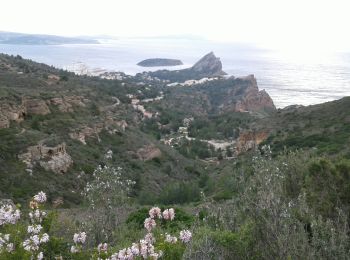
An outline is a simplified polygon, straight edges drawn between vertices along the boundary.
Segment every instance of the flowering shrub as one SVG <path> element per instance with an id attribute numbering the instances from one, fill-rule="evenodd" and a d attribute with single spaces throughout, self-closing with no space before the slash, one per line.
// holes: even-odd
<path id="1" fill-rule="evenodd" d="M 110 166 L 107 161 L 107 165 L 103 166 L 98 166 L 93 173 L 93 179 L 87 183 L 84 189 L 83 194 L 90 210 L 91 221 L 84 223 L 83 229 L 90 234 L 87 244 L 91 245 L 102 242 L 113 242 L 111 238 L 115 229 L 118 215 L 115 209 L 122 206 L 128 202 L 128 195 L 132 188 L 135 182 L 124 177 L 122 168 Z"/>
<path id="2" fill-rule="evenodd" d="M 41 244 L 46 244 L 49 240 L 49 234 L 41 232 L 43 228 L 41 225 L 42 221 L 47 216 L 46 212 L 40 209 L 41 204 L 45 203 L 47 199 L 45 193 L 41 191 L 36 195 L 34 196 L 32 201 L 30 201 L 29 205 L 31 210 L 29 214 L 28 213 L 30 220 L 30 224 L 27 228 L 27 232 L 29 236 L 22 244 L 23 248 L 27 251 L 31 253 L 31 258 L 40 260 L 44 258 L 43 252 L 40 251 Z"/>
<path id="3" fill-rule="evenodd" d="M 139 240 L 130 244 L 129 246 L 120 249 L 116 246 L 111 246 L 106 243 L 99 243 L 97 247 L 93 250 L 87 248 L 86 243 L 89 234 L 84 231 L 78 232 L 73 235 L 73 245 L 69 248 L 66 246 L 60 248 L 71 252 L 56 251 L 56 253 L 49 252 L 50 248 L 44 245 L 51 243 L 51 240 L 58 242 L 59 238 L 51 238 L 47 232 L 44 221 L 47 219 L 47 213 L 42 210 L 42 206 L 47 200 L 46 194 L 41 191 L 33 197 L 29 203 L 28 224 L 26 227 L 20 223 L 20 211 L 13 206 L 9 205 L 1 207 L 1 229 L 9 225 L 14 227 L 12 234 L 4 234 L 0 233 L 0 259 L 27 259 L 34 260 L 51 259 L 54 257 L 57 259 L 65 259 L 62 255 L 71 259 L 123 260 L 144 259 L 158 259 L 164 256 L 174 255 L 171 251 L 174 247 L 180 256 L 182 254 L 186 245 L 191 241 L 192 233 L 188 230 L 183 230 L 178 233 L 178 236 L 160 232 L 164 222 L 171 222 L 175 221 L 175 210 L 172 208 L 162 211 L 159 207 L 154 207 L 148 210 L 148 216 L 144 220 L 145 235 Z M 23 235 L 18 235 L 22 232 L 19 230 L 23 230 Z M 13 239 L 13 233 L 16 239 Z M 51 247 L 56 243 L 54 241 Z M 160 230 L 156 231 L 158 227 Z"/>

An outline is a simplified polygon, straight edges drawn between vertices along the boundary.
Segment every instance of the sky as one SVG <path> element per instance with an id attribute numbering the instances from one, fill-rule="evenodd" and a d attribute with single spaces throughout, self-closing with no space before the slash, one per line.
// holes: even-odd
<path id="1" fill-rule="evenodd" d="M 350 19 L 350 1 L 344 0 L 217 0 L 114 0 L 1 0 L 0 31 L 7 31 L 62 35 L 68 36 L 91 35 L 108 35 L 122 37 L 137 37 L 183 35 L 193 35 L 216 41 L 250 43 L 269 48 L 283 49 L 330 50 L 344 50 L 350 48 L 350 35 L 349 31 Z"/>

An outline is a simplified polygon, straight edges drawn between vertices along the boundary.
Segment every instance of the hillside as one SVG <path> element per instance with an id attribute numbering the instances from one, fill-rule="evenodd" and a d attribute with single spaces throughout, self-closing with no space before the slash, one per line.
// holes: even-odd
<path id="1" fill-rule="evenodd" d="M 17 57 L 1 55 L 0 60 L 0 128 L 0 151 L 1 197 L 8 197 L 23 201 L 36 190 L 44 189 L 51 194 L 52 198 L 63 197 L 67 205 L 79 202 L 80 195 L 75 192 L 82 188 L 98 164 L 103 163 L 106 152 L 111 149 L 115 155 L 114 164 L 125 169 L 125 174 L 138 182 L 141 187 L 136 192 L 137 197 L 144 189 L 157 195 L 168 182 L 181 179 L 195 179 L 196 163 L 183 157 L 176 152 L 161 144 L 155 139 L 142 133 L 138 127 L 142 119 L 142 114 L 131 106 L 127 96 L 145 89 L 128 82 L 112 81 L 88 77 L 78 77 L 73 74 Z M 181 164 L 176 163 L 181 160 Z"/>
<path id="2" fill-rule="evenodd" d="M 51 35 L 28 34 L 8 32 L 0 32 L 0 44 L 5 44 L 28 45 L 49 45 L 72 44 L 96 44 L 100 43 L 96 40 L 74 37 L 66 37 Z"/>
<path id="3" fill-rule="evenodd" d="M 346 97 L 339 100 L 311 106 L 303 107 L 292 107 L 279 110 L 272 119 L 259 121 L 260 128 L 263 128 L 270 132 L 270 136 L 266 141 L 273 149 L 276 152 L 282 151 L 286 147 L 289 149 L 306 149 L 315 148 L 319 154 L 336 155 L 343 155 L 350 159 L 350 152 L 349 148 L 350 140 L 350 119 L 349 115 L 350 109 L 350 98 Z"/>
<path id="4" fill-rule="evenodd" d="M 136 255 L 142 243 L 148 243 L 150 257 L 158 260 L 160 249 L 164 259 L 347 259 L 350 251 L 349 226 L 350 207 L 349 98 L 307 107 L 291 107 L 277 110 L 268 94 L 259 88 L 254 75 L 238 78 L 213 74 L 213 64 L 201 61 L 191 69 L 178 72 L 161 71 L 130 76 L 119 72 L 107 72 L 95 77 L 75 74 L 15 56 L 0 54 L 0 208 L 1 233 L 10 235 L 10 241 L 14 241 L 15 251 L 0 250 L 0 259 L 31 259 L 31 253 L 23 248 L 29 232 L 37 232 L 43 239 L 44 233 L 50 235 L 40 248 L 47 259 L 97 259 L 119 253 L 117 259 L 122 259 L 131 248 L 123 249 L 131 245 Z M 5 215 L 13 214 L 3 204 L 17 205 L 25 215 L 16 223 L 6 223 Z M 26 218 L 26 213 L 39 214 L 45 205 L 49 210 L 47 216 Z M 27 223 L 40 225 L 40 231 L 31 231 L 32 227 L 26 227 Z M 218 59 L 209 54 L 210 59 L 218 66 Z M 0 237 L 3 246 L 9 239 Z M 143 205 L 160 205 L 151 209 Z M 153 75 L 164 75 L 163 80 Z"/>

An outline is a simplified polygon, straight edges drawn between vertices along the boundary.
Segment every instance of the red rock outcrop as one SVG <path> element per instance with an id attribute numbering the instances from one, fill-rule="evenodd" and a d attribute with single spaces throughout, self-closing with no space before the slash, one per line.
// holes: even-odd
<path id="1" fill-rule="evenodd" d="M 248 151 L 254 149 L 256 149 L 260 143 L 267 139 L 269 133 L 266 131 L 246 131 L 242 133 L 241 133 L 238 138 L 236 144 L 236 153 L 237 155 Z"/>
<path id="2" fill-rule="evenodd" d="M 265 90 L 259 90 L 256 79 L 255 79 L 254 75 L 249 75 L 249 76 L 237 78 L 235 80 L 235 86 L 227 92 L 227 96 L 223 99 L 222 110 L 226 112 L 230 111 L 239 112 L 244 112 L 251 111 L 255 112 L 264 111 L 272 111 L 276 110 L 272 99 Z"/>

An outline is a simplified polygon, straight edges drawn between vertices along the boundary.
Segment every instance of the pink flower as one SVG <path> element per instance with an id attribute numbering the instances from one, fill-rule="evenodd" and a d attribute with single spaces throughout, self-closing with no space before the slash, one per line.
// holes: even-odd
<path id="1" fill-rule="evenodd" d="M 152 219 L 157 218 L 161 219 L 162 218 L 161 209 L 158 207 L 154 207 L 150 209 L 149 214 L 149 215 Z"/>
<path id="2" fill-rule="evenodd" d="M 171 209 L 167 209 L 163 211 L 163 218 L 166 220 L 173 220 L 175 216 L 175 212 L 173 208 L 169 208 Z"/>
<path id="3" fill-rule="evenodd" d="M 146 218 L 144 222 L 144 226 L 147 230 L 149 233 L 156 225 L 156 223 L 154 219 L 150 218 Z"/>

